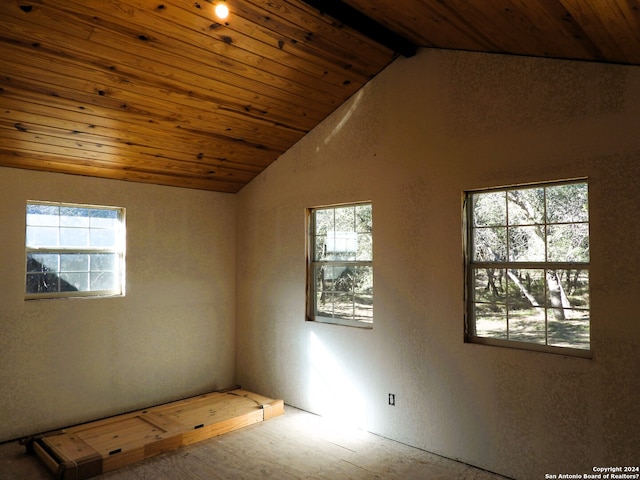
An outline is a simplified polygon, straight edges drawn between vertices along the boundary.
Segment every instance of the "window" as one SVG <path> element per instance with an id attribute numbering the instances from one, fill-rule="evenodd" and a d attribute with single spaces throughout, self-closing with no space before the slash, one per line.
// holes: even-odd
<path id="1" fill-rule="evenodd" d="M 26 211 L 26 298 L 43 298 L 89 296 L 120 295 L 124 294 L 124 209 L 120 208 L 28 201 Z"/>
<path id="2" fill-rule="evenodd" d="M 584 180 L 563 183 L 549 184 L 467 193 L 465 203 L 467 227 L 467 287 L 468 309 L 466 335 L 467 341 L 587 356 L 590 348 L 589 252 L 588 185 Z"/>
<path id="3" fill-rule="evenodd" d="M 372 236 L 372 207 L 370 203 L 363 203 L 311 209 L 309 215 L 310 252 L 308 254 L 308 316 L 310 320 L 371 328 L 373 320 L 373 259 Z"/>

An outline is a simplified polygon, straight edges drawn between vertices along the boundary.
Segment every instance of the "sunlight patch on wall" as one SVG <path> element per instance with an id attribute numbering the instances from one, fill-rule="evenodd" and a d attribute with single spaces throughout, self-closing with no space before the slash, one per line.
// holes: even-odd
<path id="1" fill-rule="evenodd" d="M 309 348 L 310 372 L 309 377 L 309 397 L 313 412 L 346 425 L 365 428 L 367 423 L 367 410 L 365 401 L 363 397 L 345 372 L 339 361 L 327 349 L 312 331 L 310 335 Z"/>

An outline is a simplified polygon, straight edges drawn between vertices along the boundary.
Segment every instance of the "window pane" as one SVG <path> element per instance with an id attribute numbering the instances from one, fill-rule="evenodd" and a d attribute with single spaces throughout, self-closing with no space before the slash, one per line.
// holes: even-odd
<path id="1" fill-rule="evenodd" d="M 59 226 L 59 207 L 55 206 L 32 204 L 27 204 L 27 225 L 42 226 Z"/>
<path id="2" fill-rule="evenodd" d="M 358 233 L 357 236 L 357 247 L 356 260 L 363 261 L 371 261 L 373 257 L 372 240 L 372 234 L 368 233 Z"/>
<path id="3" fill-rule="evenodd" d="M 116 232 L 115 230 L 103 229 L 90 229 L 90 245 L 94 247 L 115 247 L 117 239 Z"/>
<path id="4" fill-rule="evenodd" d="M 553 315 L 549 316 L 548 325 L 548 345 L 585 349 L 589 349 L 590 345 L 590 319 L 588 310 L 565 309 L 564 314 L 564 319 L 555 319 Z"/>
<path id="5" fill-rule="evenodd" d="M 91 254 L 91 272 L 106 271 L 117 271 L 117 258 L 116 254 Z"/>
<path id="6" fill-rule="evenodd" d="M 75 227 L 82 227 L 87 228 L 89 225 L 89 210 L 85 208 L 67 207 L 60 207 L 60 226 Z"/>
<path id="7" fill-rule="evenodd" d="M 90 227 L 94 228 L 117 229 L 120 221 L 118 212 L 117 210 L 95 209 L 90 210 Z"/>
<path id="8" fill-rule="evenodd" d="M 472 195 L 472 205 L 473 225 L 478 227 L 483 226 L 503 226 L 507 224 L 506 213 L 506 196 L 505 192 L 495 192 L 491 193 L 481 193 Z"/>
<path id="9" fill-rule="evenodd" d="M 541 269 L 512 269 L 507 271 L 508 279 L 508 300 L 511 312 L 522 312 L 522 315 L 528 315 L 532 309 L 541 306 L 545 306 L 546 290 L 545 270 Z"/>
<path id="10" fill-rule="evenodd" d="M 90 291 L 103 290 L 116 290 L 118 285 L 117 278 L 115 274 L 111 272 L 91 272 L 90 277 Z"/>
<path id="11" fill-rule="evenodd" d="M 60 273 L 60 291 L 87 291 L 89 284 L 89 274 L 85 272 L 86 273 Z"/>
<path id="12" fill-rule="evenodd" d="M 544 188 L 528 188 L 530 189 L 512 190 L 508 191 L 508 211 L 509 225 L 531 225 L 543 223 L 545 202 L 544 201 Z"/>
<path id="13" fill-rule="evenodd" d="M 473 254 L 473 261 L 482 262 L 493 262 L 506 261 L 507 257 L 506 253 L 506 243 L 507 229 L 503 227 L 501 228 L 482 228 L 474 229 L 474 234 L 473 243 L 474 247 Z"/>
<path id="14" fill-rule="evenodd" d="M 335 215 L 335 228 L 337 231 L 348 232 L 356 232 L 355 223 L 355 207 L 342 207 L 334 209 Z"/>
<path id="15" fill-rule="evenodd" d="M 356 207 L 356 230 L 361 233 L 372 233 L 372 210 L 371 205 L 361 205 Z"/>
<path id="16" fill-rule="evenodd" d="M 577 183 L 547 187 L 546 195 L 547 207 L 547 223 L 563 223 L 588 222 L 588 188 L 586 183 Z"/>
<path id="17" fill-rule="evenodd" d="M 332 209 L 321 209 L 315 211 L 313 216 L 315 223 L 315 231 L 316 235 L 323 235 L 330 231 L 335 230 L 334 217 L 334 213 Z"/>
<path id="18" fill-rule="evenodd" d="M 542 344 L 546 344 L 546 335 L 545 308 L 529 308 L 525 309 L 509 307 L 508 313 L 509 317 L 509 340 L 516 341 Z"/>
<path id="19" fill-rule="evenodd" d="M 545 253 L 544 230 L 537 226 L 529 226 L 525 227 L 513 227 L 509 228 L 509 261 L 516 262 L 540 262 L 545 261 Z"/>
<path id="20" fill-rule="evenodd" d="M 58 240 L 58 227 L 34 226 L 27 226 L 26 237 L 26 244 L 30 247 L 55 247 L 59 245 Z"/>
<path id="21" fill-rule="evenodd" d="M 29 253 L 27 256 L 27 272 L 45 272 L 50 271 L 57 272 L 59 268 L 59 254 L 37 254 Z"/>
<path id="22" fill-rule="evenodd" d="M 547 273 L 548 293 L 547 304 L 556 311 L 556 317 L 562 319 L 562 309 L 571 308 L 590 309 L 589 290 L 589 276 L 587 270 L 549 270 Z"/>
<path id="23" fill-rule="evenodd" d="M 499 306 L 494 309 L 489 309 L 487 304 L 475 304 L 474 312 L 475 324 L 475 332 L 477 336 L 482 337 L 508 340 L 507 329 L 507 321 L 506 306 Z"/>
<path id="24" fill-rule="evenodd" d="M 315 254 L 314 261 L 323 261 L 326 257 L 326 253 L 325 255 L 326 249 L 326 235 L 323 235 L 314 237 L 315 241 Z"/>
<path id="25" fill-rule="evenodd" d="M 491 309 L 496 309 L 498 305 L 506 305 L 506 271 L 503 269 L 492 269 L 476 268 L 474 271 L 474 302 L 481 302 L 489 304 Z"/>
<path id="26" fill-rule="evenodd" d="M 60 257 L 60 272 L 88 272 L 89 268 L 89 255 L 85 254 L 61 254 Z"/>
<path id="27" fill-rule="evenodd" d="M 89 230 L 81 228 L 70 228 L 60 228 L 60 245 L 67 247 L 84 247 L 89 246 Z"/>
<path id="28" fill-rule="evenodd" d="M 551 225 L 547 227 L 547 253 L 549 261 L 560 262 L 589 262 L 589 232 L 587 224 L 564 224 L 562 225 Z"/>
<path id="29" fill-rule="evenodd" d="M 43 273 L 41 274 L 27 274 L 26 281 L 26 289 L 27 293 L 46 293 L 57 292 L 59 291 L 58 284 L 58 275 L 50 273 Z"/>

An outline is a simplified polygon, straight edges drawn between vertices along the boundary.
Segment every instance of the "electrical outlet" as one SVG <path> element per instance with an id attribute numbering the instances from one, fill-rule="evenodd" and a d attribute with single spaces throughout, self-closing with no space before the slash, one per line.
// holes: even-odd
<path id="1" fill-rule="evenodd" d="M 389 393 L 388 396 L 388 404 L 391 406 L 395 406 L 395 394 L 391 393 Z"/>

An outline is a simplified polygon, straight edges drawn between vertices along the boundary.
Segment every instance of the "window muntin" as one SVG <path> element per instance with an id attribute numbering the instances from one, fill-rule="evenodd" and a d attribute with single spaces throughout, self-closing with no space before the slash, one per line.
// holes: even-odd
<path id="1" fill-rule="evenodd" d="M 466 193 L 467 225 L 467 296 L 469 305 L 466 338 L 470 341 L 549 351 L 587 355 L 590 349 L 589 240 L 588 205 L 588 186 L 585 180 L 569 182 Z"/>
<path id="2" fill-rule="evenodd" d="M 26 209 L 26 276 L 25 295 L 27 299 L 65 297 L 119 295 L 124 294 L 124 255 L 125 249 L 124 208 L 92 206 L 46 202 L 28 201 Z"/>
<path id="3" fill-rule="evenodd" d="M 322 322 L 371 328 L 373 321 L 373 282 L 372 207 L 370 203 L 353 204 L 311 209 L 309 213 L 309 222 L 310 246 L 308 270 L 308 319 Z"/>

